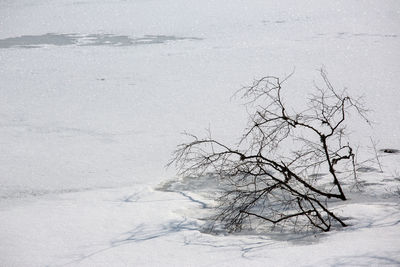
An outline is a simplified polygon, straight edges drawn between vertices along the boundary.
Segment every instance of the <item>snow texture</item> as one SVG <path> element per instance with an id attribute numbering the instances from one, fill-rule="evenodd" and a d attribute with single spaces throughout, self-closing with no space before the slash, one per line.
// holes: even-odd
<path id="1" fill-rule="evenodd" d="M 400 260 L 400 90 L 400 2 L 395 0 L 338 1 L 192 0 L 62 0 L 56 1 L 2 0 L 0 7 L 0 266 L 400 266 Z M 246 124 L 247 112 L 238 100 L 229 98 L 240 88 L 265 75 L 285 76 L 296 70 L 287 83 L 287 103 L 301 108 L 302 100 L 320 82 L 317 69 L 323 66 L 327 70 L 329 78 L 336 88 L 346 88 L 353 95 L 362 95 L 371 110 L 372 129 L 356 118 L 351 118 L 353 140 L 360 148 L 358 188 L 348 181 L 345 192 L 351 200 L 335 204 L 334 209 L 352 226 L 323 234 L 299 234 L 278 232 L 229 234 L 211 234 L 204 231 L 204 217 L 213 205 L 212 194 L 219 187 L 210 180 L 196 180 L 186 177 L 175 177 L 175 170 L 164 168 L 177 144 L 186 141 L 180 132 L 206 133 L 204 129 L 210 127 L 214 138 L 233 144 Z M 371 144 L 371 138 L 377 141 L 376 150 L 379 163 Z"/>

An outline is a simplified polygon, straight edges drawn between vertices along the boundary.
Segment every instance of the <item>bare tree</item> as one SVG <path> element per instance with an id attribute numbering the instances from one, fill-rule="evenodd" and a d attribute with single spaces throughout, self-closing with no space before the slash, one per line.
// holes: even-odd
<path id="1" fill-rule="evenodd" d="M 309 95 L 307 108 L 300 112 L 293 111 L 285 104 L 282 86 L 288 78 L 281 80 L 277 77 L 267 76 L 255 81 L 252 85 L 241 90 L 242 95 L 251 111 L 249 124 L 236 147 L 230 147 L 212 138 L 210 133 L 206 138 L 201 139 L 192 134 L 193 141 L 178 146 L 170 163 L 176 165 L 180 175 L 201 176 L 212 172 L 221 182 L 222 195 L 218 197 L 219 205 L 215 219 L 230 231 L 239 231 L 252 222 L 267 222 L 275 226 L 291 226 L 298 230 L 318 228 L 323 231 L 329 231 L 332 225 L 346 226 L 345 221 L 328 209 L 328 203 L 333 200 L 346 201 L 346 196 L 340 180 L 351 171 L 351 175 L 356 175 L 354 161 L 354 152 L 348 141 L 346 130 L 346 118 L 350 112 L 355 112 L 368 122 L 365 115 L 367 111 L 358 99 L 351 98 L 345 90 L 338 92 L 329 81 L 325 72 L 321 69 L 320 73 L 325 86 L 321 88 L 316 86 L 315 94 Z"/>

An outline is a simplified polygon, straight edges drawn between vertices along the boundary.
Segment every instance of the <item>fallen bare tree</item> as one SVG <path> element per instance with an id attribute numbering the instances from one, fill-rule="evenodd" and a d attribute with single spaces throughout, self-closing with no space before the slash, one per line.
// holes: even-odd
<path id="1" fill-rule="evenodd" d="M 236 147 L 230 147 L 214 139 L 210 135 L 202 140 L 192 134 L 193 141 L 179 145 L 170 164 L 175 164 L 181 176 L 201 176 L 211 173 L 221 181 L 222 196 L 218 197 L 219 205 L 215 219 L 221 222 L 228 231 L 239 231 L 251 223 L 267 222 L 275 226 L 291 226 L 298 230 L 319 229 L 323 231 L 330 231 L 332 225 L 346 226 L 345 221 L 331 211 L 328 206 L 329 201 L 335 200 L 346 201 L 346 196 L 340 180 L 349 174 L 356 175 L 354 162 L 355 152 L 348 142 L 348 136 L 346 132 L 346 118 L 350 112 L 357 113 L 368 122 L 365 115 L 367 111 L 358 99 L 351 98 L 344 90 L 339 92 L 333 88 L 325 72 L 321 70 L 321 77 L 325 84 L 322 88 L 316 87 L 316 93 L 308 97 L 308 108 L 298 113 L 287 106 L 282 95 L 282 86 L 287 79 L 281 80 L 277 77 L 271 76 L 264 77 L 245 88 L 241 92 L 251 112 L 249 125 Z"/>

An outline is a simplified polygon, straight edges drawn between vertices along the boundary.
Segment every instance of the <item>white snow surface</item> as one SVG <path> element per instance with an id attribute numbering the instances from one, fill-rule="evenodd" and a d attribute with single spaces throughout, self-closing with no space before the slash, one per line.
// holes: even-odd
<path id="1" fill-rule="evenodd" d="M 175 147 L 186 139 L 179 133 L 185 131 L 202 134 L 210 127 L 214 137 L 233 144 L 241 134 L 247 120 L 247 113 L 239 100 L 231 97 L 238 89 L 265 75 L 285 76 L 296 70 L 288 82 L 288 103 L 298 107 L 319 80 L 318 68 L 324 67 L 336 89 L 347 88 L 352 95 L 364 95 L 371 112 L 372 128 L 352 117 L 352 137 L 361 148 L 371 146 L 370 138 L 378 141 L 378 149 L 400 149 L 400 2 L 396 0 L 347 1 L 183 0 L 1 0 L 0 8 L 0 266 L 400 266 L 400 154 L 379 152 L 383 173 L 375 161 L 368 161 L 360 171 L 361 192 L 350 185 L 345 188 L 350 200 L 334 205 L 335 212 L 348 218 L 351 226 L 324 234 L 250 233 L 213 235 L 203 232 L 201 216 L 210 200 L 192 184 L 169 191 L 157 190 L 166 181 L 180 179 L 173 168 L 164 169 Z M 364 158 L 374 158 L 374 153 L 362 150 Z"/>

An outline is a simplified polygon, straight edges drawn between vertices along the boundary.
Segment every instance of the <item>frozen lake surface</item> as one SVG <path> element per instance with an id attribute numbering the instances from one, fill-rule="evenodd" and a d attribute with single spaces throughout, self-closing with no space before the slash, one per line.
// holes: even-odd
<path id="1" fill-rule="evenodd" d="M 186 139 L 179 133 L 185 131 L 203 134 L 210 127 L 215 138 L 235 143 L 247 121 L 247 113 L 240 100 L 230 97 L 240 88 L 265 75 L 284 77 L 294 71 L 287 83 L 287 102 L 300 109 L 306 96 L 321 80 L 317 70 L 323 66 L 335 88 L 347 88 L 352 95 L 362 95 L 371 112 L 372 128 L 351 117 L 353 140 L 361 147 L 371 147 L 370 137 L 378 141 L 378 149 L 400 149 L 400 63 L 400 5 L 398 1 L 247 1 L 239 0 L 225 1 L 163 0 L 142 1 L 71 0 L 49 1 L 7 0 L 0 2 L 0 236 L 0 261 L 6 266 L 144 266 L 261 266 L 399 265 L 400 215 L 395 190 L 399 185 L 399 154 L 380 151 L 385 172 L 380 173 L 374 164 L 363 166 L 359 171 L 367 192 L 363 198 L 355 193 L 351 202 L 335 207 L 346 215 L 353 215 L 354 227 L 315 237 L 302 238 L 272 234 L 263 236 L 245 235 L 213 236 L 201 232 L 202 221 L 197 218 L 207 201 L 196 191 L 204 185 L 176 188 L 170 192 L 155 190 L 160 184 L 175 177 L 175 169 L 164 169 L 176 145 Z M 360 149 L 365 159 L 372 155 Z"/>

